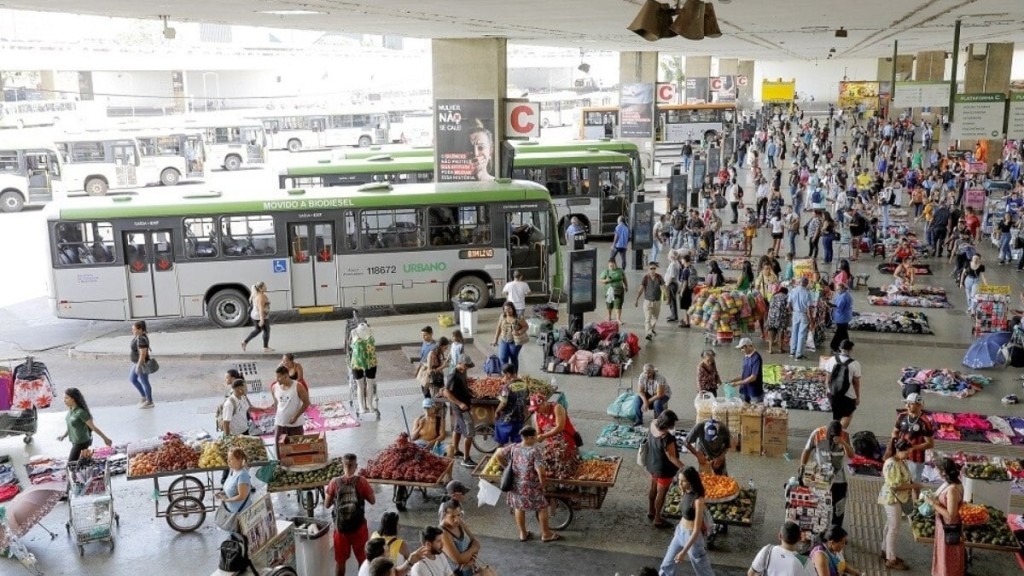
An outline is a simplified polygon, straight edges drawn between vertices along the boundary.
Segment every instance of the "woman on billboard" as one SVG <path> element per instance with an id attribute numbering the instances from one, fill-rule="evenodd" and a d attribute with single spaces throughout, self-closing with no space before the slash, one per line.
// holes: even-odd
<path id="1" fill-rule="evenodd" d="M 473 168 L 473 174 L 476 180 L 481 181 L 491 181 L 495 179 L 492 173 L 493 143 L 493 137 L 491 131 L 484 127 L 483 123 L 478 119 L 475 127 L 470 130 L 469 135 L 469 141 L 473 148 L 473 156 L 472 160 Z"/>

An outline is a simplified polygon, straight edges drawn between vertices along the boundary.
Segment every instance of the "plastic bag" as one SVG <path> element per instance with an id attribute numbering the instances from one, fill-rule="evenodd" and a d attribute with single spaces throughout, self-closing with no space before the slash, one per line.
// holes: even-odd
<path id="1" fill-rule="evenodd" d="M 496 506 L 502 493 L 498 487 L 491 483 L 483 479 L 479 479 L 477 499 L 479 508 L 485 504 L 492 506 Z"/>
<path id="2" fill-rule="evenodd" d="M 631 392 L 622 392 L 608 407 L 606 413 L 614 418 L 629 419 L 633 418 L 633 412 L 632 405 L 636 394 Z"/>

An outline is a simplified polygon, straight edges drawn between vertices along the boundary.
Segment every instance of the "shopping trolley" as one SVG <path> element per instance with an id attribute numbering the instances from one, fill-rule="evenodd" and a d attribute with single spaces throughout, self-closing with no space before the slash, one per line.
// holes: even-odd
<path id="1" fill-rule="evenodd" d="M 80 556 L 84 556 L 84 545 L 93 542 L 108 542 L 110 551 L 114 549 L 114 529 L 115 523 L 119 528 L 119 515 L 115 512 L 113 494 L 110 488 L 110 472 L 107 460 L 82 459 L 78 461 L 69 462 L 67 471 L 69 518 L 66 524 L 66 530 L 69 535 L 73 534 Z"/>

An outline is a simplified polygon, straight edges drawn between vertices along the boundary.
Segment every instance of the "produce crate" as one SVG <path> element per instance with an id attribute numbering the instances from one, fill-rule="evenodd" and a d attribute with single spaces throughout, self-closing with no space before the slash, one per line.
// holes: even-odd
<path id="1" fill-rule="evenodd" d="M 763 455 L 770 457 L 776 457 L 781 456 L 788 451 L 788 415 L 785 417 L 776 417 L 765 414 L 763 418 L 762 433 L 762 442 L 761 451 Z"/>
<path id="2" fill-rule="evenodd" d="M 741 437 L 741 453 L 755 455 L 760 455 L 762 451 L 762 443 L 763 439 L 762 426 L 763 420 L 761 415 L 749 414 L 743 414 L 741 417 L 740 433 Z"/>
<path id="3" fill-rule="evenodd" d="M 326 464 L 328 460 L 327 455 L 327 444 L 323 433 L 313 435 L 305 435 L 289 436 L 286 441 L 278 447 L 278 454 L 281 465 L 286 466 L 301 466 L 315 464 Z"/>

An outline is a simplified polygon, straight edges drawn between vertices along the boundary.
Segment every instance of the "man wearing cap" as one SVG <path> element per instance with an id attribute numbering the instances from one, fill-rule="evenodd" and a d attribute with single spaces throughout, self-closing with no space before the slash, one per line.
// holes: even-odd
<path id="1" fill-rule="evenodd" d="M 841 421 L 844 429 L 848 429 L 851 422 L 853 414 L 859 405 L 860 389 L 862 370 L 861 364 L 850 356 L 854 343 L 849 340 L 843 340 L 839 345 L 839 352 L 827 360 L 823 367 L 826 374 L 832 375 L 835 368 L 841 364 L 847 366 L 849 381 L 850 385 L 844 394 L 834 396 L 829 390 L 829 399 L 832 406 L 833 419 Z M 827 382 L 826 387 L 831 383 Z"/>
<path id="2" fill-rule="evenodd" d="M 740 395 L 745 403 L 762 403 L 764 394 L 763 389 L 762 358 L 750 338 L 745 337 L 740 339 L 737 348 L 743 351 L 744 355 L 741 377 L 730 381 L 731 385 L 738 386 Z"/>
<path id="3" fill-rule="evenodd" d="M 643 412 L 652 410 L 656 419 L 666 408 L 671 395 L 671 389 L 664 378 L 650 362 L 643 366 L 643 370 L 637 381 L 637 394 L 633 402 L 634 426 L 643 426 Z"/>
<path id="4" fill-rule="evenodd" d="M 809 279 L 805 275 L 799 279 L 798 284 L 789 291 L 788 302 L 791 313 L 790 350 L 790 355 L 799 361 L 807 359 L 803 354 L 804 345 L 808 332 L 810 320 L 811 294 L 808 289 Z"/>
<path id="5" fill-rule="evenodd" d="M 415 419 L 411 436 L 411 440 L 431 451 L 443 444 L 447 436 L 445 421 L 445 412 L 443 403 L 436 403 L 430 398 L 425 398 L 422 402 L 424 413 Z"/>
<path id="6" fill-rule="evenodd" d="M 835 287 L 836 291 L 832 301 L 833 306 L 832 313 L 832 319 L 835 325 L 835 333 L 830 344 L 830 350 L 835 354 L 839 349 L 839 345 L 845 340 L 849 339 L 848 328 L 853 316 L 853 302 L 847 286 L 844 282 L 838 282 Z"/>
<path id="7" fill-rule="evenodd" d="M 471 490 L 463 483 L 456 480 L 451 480 L 446 486 L 446 493 L 440 504 L 438 512 L 438 524 L 441 524 L 445 515 L 445 505 L 450 500 L 455 500 L 464 505 L 460 508 L 464 511 L 466 509 L 464 502 L 465 497 Z"/>
<path id="8" fill-rule="evenodd" d="M 892 455 L 895 442 L 899 440 L 906 440 L 912 445 L 907 458 L 907 464 L 910 469 L 914 482 L 918 483 L 922 482 L 926 451 L 934 447 L 934 426 L 930 418 L 923 413 L 923 400 L 920 393 L 914 393 L 908 394 L 905 400 L 907 411 L 898 414 L 890 440 L 887 444 L 884 459 L 888 459 Z M 914 497 L 919 496 L 915 490 Z"/>
<path id="9" fill-rule="evenodd" d="M 696 456 L 702 472 L 709 466 L 715 475 L 727 475 L 726 456 L 730 447 L 730 432 L 725 424 L 714 419 L 699 422 L 692 428 L 685 441 L 685 445 L 688 451 Z"/>
<path id="10" fill-rule="evenodd" d="M 474 433 L 474 427 L 471 410 L 472 393 L 469 388 L 466 373 L 467 367 L 471 362 L 466 354 L 462 354 L 458 357 L 456 368 L 447 379 L 442 395 L 450 402 L 454 432 L 453 437 L 453 447 L 456 456 L 463 455 L 462 466 L 470 468 L 476 467 L 476 463 L 470 455 Z M 460 440 L 463 440 L 463 452 L 458 452 Z"/>
<path id="11" fill-rule="evenodd" d="M 648 273 L 643 276 L 636 298 L 635 305 L 639 307 L 641 298 L 644 298 L 644 328 L 646 334 L 645 339 L 649 341 L 656 335 L 655 327 L 660 313 L 661 300 L 667 299 L 667 290 L 664 278 L 657 272 L 658 262 L 649 262 L 648 267 Z"/>
<path id="12" fill-rule="evenodd" d="M 838 420 L 834 420 L 827 425 L 817 428 L 811 433 L 806 446 L 801 455 L 799 472 L 798 476 L 802 484 L 806 466 L 812 454 L 814 455 L 818 477 L 829 481 L 832 498 L 832 524 L 842 526 L 845 514 L 845 502 L 848 491 L 848 485 L 845 476 L 845 458 L 852 458 L 854 454 L 849 435 L 845 430 L 845 426 Z"/>

